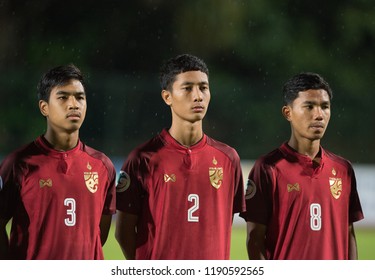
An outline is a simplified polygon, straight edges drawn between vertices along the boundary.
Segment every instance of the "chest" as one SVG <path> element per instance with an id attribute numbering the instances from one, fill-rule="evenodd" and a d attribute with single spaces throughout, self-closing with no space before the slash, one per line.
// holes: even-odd
<path id="1" fill-rule="evenodd" d="M 349 198 L 351 190 L 351 179 L 344 170 L 340 169 L 340 167 L 331 166 L 331 167 L 313 170 L 300 167 L 287 169 L 283 168 L 283 172 L 277 169 L 274 175 L 275 179 L 275 183 L 273 187 L 273 192 L 277 193 L 281 201 L 295 200 L 301 200 L 305 202 L 318 201 L 330 201 L 335 202 L 344 201 L 346 202 Z M 284 171 L 288 169 L 288 173 Z"/>

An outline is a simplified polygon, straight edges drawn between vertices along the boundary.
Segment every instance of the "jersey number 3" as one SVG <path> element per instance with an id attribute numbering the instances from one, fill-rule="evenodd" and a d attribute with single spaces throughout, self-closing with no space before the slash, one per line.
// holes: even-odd
<path id="1" fill-rule="evenodd" d="M 67 206 L 67 212 L 68 218 L 65 218 L 65 225 L 68 226 L 74 226 L 76 223 L 76 211 L 75 213 L 76 207 L 76 202 L 74 198 L 66 198 L 64 201 L 64 205 Z"/>

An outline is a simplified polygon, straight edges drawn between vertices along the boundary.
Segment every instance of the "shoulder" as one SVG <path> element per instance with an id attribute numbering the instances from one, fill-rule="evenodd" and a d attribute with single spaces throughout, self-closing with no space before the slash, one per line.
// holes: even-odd
<path id="1" fill-rule="evenodd" d="M 19 163 L 24 161 L 24 159 L 28 158 L 33 155 L 37 154 L 41 153 L 40 152 L 35 144 L 35 142 L 31 142 L 18 148 L 7 155 L 3 160 L 2 165 L 7 164 Z"/>
<path id="2" fill-rule="evenodd" d="M 256 160 L 255 165 L 263 166 L 267 166 L 271 167 L 275 166 L 278 162 L 285 158 L 282 152 L 279 148 L 277 148 L 273 150 L 263 155 L 262 155 Z"/>
<path id="3" fill-rule="evenodd" d="M 239 160 L 239 156 L 236 150 L 232 147 L 227 144 L 220 141 L 214 139 L 208 136 L 207 137 L 207 144 L 213 148 L 218 150 L 229 157 L 232 161 L 235 160 Z"/>
<path id="4" fill-rule="evenodd" d="M 348 160 L 345 158 L 327 150 L 323 149 L 322 148 L 324 156 L 325 155 L 327 159 L 335 163 L 340 165 L 345 168 L 350 169 L 352 169 L 352 163 Z"/>
<path id="5" fill-rule="evenodd" d="M 128 157 L 131 158 L 148 158 L 150 157 L 165 146 L 165 141 L 161 135 L 157 135 L 143 143 L 137 146 L 130 152 Z"/>
<path id="6" fill-rule="evenodd" d="M 82 151 L 86 153 L 89 156 L 95 159 L 100 161 L 105 165 L 107 169 L 114 170 L 114 164 L 106 154 L 98 150 L 86 145 L 87 144 L 82 143 Z"/>

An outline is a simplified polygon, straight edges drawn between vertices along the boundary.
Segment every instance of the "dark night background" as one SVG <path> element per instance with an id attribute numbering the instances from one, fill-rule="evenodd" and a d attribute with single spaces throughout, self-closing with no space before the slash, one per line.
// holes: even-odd
<path id="1" fill-rule="evenodd" d="M 91 146 L 103 151 L 111 157 L 125 157 L 133 148 L 170 125 L 170 111 L 161 99 L 158 78 L 159 66 L 164 60 L 181 53 L 192 53 L 204 59 L 210 68 L 211 103 L 204 124 L 205 133 L 236 148 L 242 159 L 254 159 L 279 145 L 290 136 L 289 124 L 281 115 L 281 87 L 290 76 L 302 71 L 316 71 L 328 80 L 334 92 L 331 121 L 322 144 L 328 149 L 356 163 L 375 163 L 374 77 L 375 73 L 375 3 L 371 1 L 298 1 L 294 0 L 220 1 L 211 0 L 169 1 L 144 0 L 140 1 L 0 1 L 0 155 L 5 155 L 21 145 L 30 142 L 45 130 L 45 121 L 37 108 L 36 85 L 41 75 L 50 68 L 60 64 L 75 63 L 86 75 L 88 102 L 87 117 L 80 134 L 82 140 Z"/>

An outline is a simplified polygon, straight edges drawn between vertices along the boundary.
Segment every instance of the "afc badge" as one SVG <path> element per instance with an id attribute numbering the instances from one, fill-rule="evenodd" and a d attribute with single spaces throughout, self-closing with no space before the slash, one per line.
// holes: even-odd
<path id="1" fill-rule="evenodd" d="M 221 167 L 210 167 L 209 170 L 209 176 L 210 182 L 213 187 L 217 189 L 219 189 L 223 181 L 223 168 Z M 213 164 L 217 165 L 217 161 L 214 157 L 213 160 Z"/>
<path id="2" fill-rule="evenodd" d="M 332 196 L 336 199 L 338 199 L 340 196 L 342 192 L 342 182 L 341 178 L 329 178 L 330 189 Z"/>
<path id="3" fill-rule="evenodd" d="M 99 177 L 97 172 L 93 172 L 89 171 L 88 172 L 84 172 L 84 178 L 86 186 L 91 193 L 95 193 L 97 191 L 99 183 Z M 88 162 L 87 167 L 90 171 L 92 168 L 90 164 Z"/>
<path id="4" fill-rule="evenodd" d="M 247 181 L 247 186 L 246 190 L 245 197 L 246 200 L 250 199 L 254 197 L 256 193 L 256 187 L 255 182 L 249 179 Z"/>
<path id="5" fill-rule="evenodd" d="M 126 172 L 121 170 L 119 174 L 119 176 L 116 188 L 116 192 L 123 192 L 127 190 L 129 188 L 130 184 L 130 177 Z"/>

